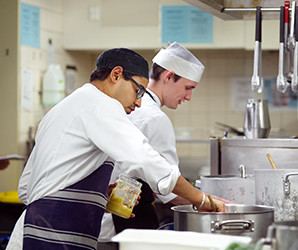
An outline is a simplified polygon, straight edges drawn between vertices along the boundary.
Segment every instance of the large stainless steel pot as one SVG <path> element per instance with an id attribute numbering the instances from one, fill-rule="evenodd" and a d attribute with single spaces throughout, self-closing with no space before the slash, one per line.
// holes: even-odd
<path id="1" fill-rule="evenodd" d="M 273 170 L 275 169 L 266 170 L 260 169 L 255 171 L 255 180 L 256 200 L 256 204 L 261 205 L 273 206 L 275 209 L 275 222 L 284 221 L 291 221 L 298 220 L 298 169 L 281 169 Z"/>
<path id="2" fill-rule="evenodd" d="M 282 222 L 276 222 L 272 225 L 268 227 L 267 237 L 260 240 L 257 245 L 260 248 L 264 246 L 265 245 L 270 245 L 272 249 L 277 250 L 294 250 L 298 249 L 298 221 L 286 221 Z"/>
<path id="3" fill-rule="evenodd" d="M 196 181 L 196 187 L 200 186 L 201 191 L 203 191 L 225 199 L 229 200 L 238 204 L 255 205 L 255 180 L 253 175 L 245 176 L 242 177 L 234 175 L 224 175 L 214 176 L 210 176 L 201 176 L 200 178 L 199 185 Z"/>
<path id="4" fill-rule="evenodd" d="M 255 206 L 235 204 L 226 204 L 227 213 L 211 212 L 196 212 L 191 205 L 184 205 L 171 207 L 174 212 L 174 230 L 181 231 L 192 231 L 206 233 L 216 233 L 251 237 L 253 242 L 256 242 L 258 239 L 266 236 L 268 226 L 272 224 L 274 220 L 274 208 L 266 206 Z"/>

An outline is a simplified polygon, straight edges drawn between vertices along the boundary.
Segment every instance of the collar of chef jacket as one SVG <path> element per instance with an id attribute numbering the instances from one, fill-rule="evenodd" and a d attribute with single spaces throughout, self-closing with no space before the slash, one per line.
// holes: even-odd
<path id="1" fill-rule="evenodd" d="M 160 108 L 161 106 L 161 102 L 159 98 L 154 92 L 149 89 L 146 89 L 146 91 L 150 94 L 148 94 L 153 101 L 157 103 Z"/>

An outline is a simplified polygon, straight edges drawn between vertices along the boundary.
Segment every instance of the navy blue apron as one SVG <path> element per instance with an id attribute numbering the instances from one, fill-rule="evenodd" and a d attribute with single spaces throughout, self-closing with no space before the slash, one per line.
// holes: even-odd
<path id="1" fill-rule="evenodd" d="M 55 194 L 41 198 L 28 205 L 25 217 L 24 227 L 23 250 L 36 250 L 47 249 L 63 250 L 96 249 L 97 245 L 97 239 L 100 232 L 102 217 L 105 211 L 105 207 L 107 202 L 107 189 L 109 182 L 111 173 L 113 169 L 113 163 L 106 161 L 95 171 L 87 177 L 77 183 L 55 193 Z"/>

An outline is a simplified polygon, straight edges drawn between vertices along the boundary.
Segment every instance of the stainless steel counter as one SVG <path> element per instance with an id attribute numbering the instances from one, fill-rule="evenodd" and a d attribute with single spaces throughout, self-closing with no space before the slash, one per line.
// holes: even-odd
<path id="1" fill-rule="evenodd" d="M 278 138 L 256 139 L 232 138 L 219 138 L 215 137 L 210 139 L 211 174 L 215 175 L 220 174 L 239 174 L 239 165 L 245 165 L 247 174 L 253 174 L 255 169 L 272 169 L 269 161 L 267 157 L 267 153 L 270 154 L 277 168 L 281 169 L 298 168 L 298 139 Z"/>

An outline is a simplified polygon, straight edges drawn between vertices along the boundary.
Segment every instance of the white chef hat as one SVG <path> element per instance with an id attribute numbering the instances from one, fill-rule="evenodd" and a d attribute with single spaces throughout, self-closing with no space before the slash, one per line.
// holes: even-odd
<path id="1" fill-rule="evenodd" d="M 152 61 L 167 70 L 172 71 L 176 74 L 182 77 L 192 81 L 199 82 L 202 76 L 203 72 L 205 68 L 203 64 L 189 51 L 185 47 L 175 42 L 169 46 L 165 49 L 161 49 L 158 53 L 153 59 Z"/>

